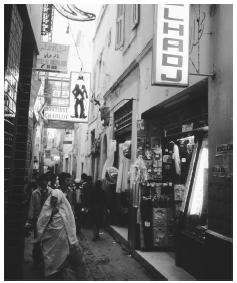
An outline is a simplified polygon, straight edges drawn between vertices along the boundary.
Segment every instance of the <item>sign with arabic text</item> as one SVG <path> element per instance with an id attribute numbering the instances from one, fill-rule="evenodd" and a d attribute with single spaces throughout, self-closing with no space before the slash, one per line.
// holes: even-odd
<path id="1" fill-rule="evenodd" d="M 42 71 L 48 72 L 52 72 L 67 73 L 68 56 L 69 52 L 69 45 L 60 44 L 49 42 L 41 42 L 40 45 L 40 52 L 38 56 L 37 55 L 37 60 L 36 69 Z"/>
<path id="2" fill-rule="evenodd" d="M 153 47 L 153 64 L 152 83 L 157 85 L 178 86 L 188 86 L 189 47 L 189 4 L 159 4 L 156 9 L 155 18 L 155 29 Z"/>

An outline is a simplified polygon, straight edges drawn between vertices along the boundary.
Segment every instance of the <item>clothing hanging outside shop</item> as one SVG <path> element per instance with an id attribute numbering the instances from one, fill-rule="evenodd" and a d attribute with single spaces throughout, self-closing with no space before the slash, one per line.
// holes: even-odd
<path id="1" fill-rule="evenodd" d="M 140 247 L 144 249 L 144 225 L 145 219 L 142 215 L 141 210 L 141 187 L 142 183 L 146 182 L 148 178 L 148 174 L 146 166 L 144 161 L 141 155 L 139 155 L 135 162 L 131 167 L 130 172 L 130 184 L 132 193 L 133 207 L 137 207 L 137 219 L 136 221 L 140 228 Z"/>
<path id="2" fill-rule="evenodd" d="M 131 163 L 131 161 L 128 157 L 129 157 L 128 152 L 131 145 L 131 141 L 126 141 L 125 143 L 119 144 L 119 168 L 116 187 L 116 193 L 120 193 L 125 191 L 129 189 L 128 179 L 129 175 L 129 171 Z M 127 157 L 125 157 L 126 154 Z"/>
<path id="3" fill-rule="evenodd" d="M 108 155 L 104 165 L 103 168 L 102 173 L 102 177 L 101 175 L 102 180 L 105 179 L 105 176 L 107 169 L 112 167 L 114 162 L 114 154 L 116 150 L 116 140 L 110 140 L 109 145 Z"/>

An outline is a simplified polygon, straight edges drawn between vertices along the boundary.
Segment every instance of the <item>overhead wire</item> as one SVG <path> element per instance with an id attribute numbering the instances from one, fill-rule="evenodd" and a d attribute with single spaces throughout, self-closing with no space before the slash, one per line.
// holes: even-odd
<path id="1" fill-rule="evenodd" d="M 83 72 L 84 68 L 83 62 L 79 54 L 78 48 L 76 42 L 74 38 L 74 36 L 71 25 L 70 24 L 68 19 L 69 33 L 71 33 L 71 34 L 74 44 L 77 54 L 78 59 L 80 60 L 81 66 L 81 72 Z"/>
<path id="2" fill-rule="evenodd" d="M 66 5 L 67 6 L 67 10 L 65 6 L 65 5 L 55 4 L 54 5 L 55 9 L 63 16 L 67 18 L 69 30 L 69 34 L 70 32 L 74 43 L 74 44 L 77 54 L 77 56 L 81 64 L 81 68 L 80 72 L 82 72 L 84 71 L 84 67 L 83 62 L 79 54 L 78 47 L 75 40 L 71 25 L 70 24 L 69 20 L 82 21 L 90 21 L 95 20 L 96 17 L 95 14 L 91 13 L 85 12 L 80 9 L 75 5 Z M 95 95 L 90 86 L 90 90 L 92 94 L 92 99 L 94 98 L 95 100 Z M 79 18 L 76 16 L 78 16 L 77 12 L 83 17 Z M 67 13 L 71 15 L 69 17 L 67 14 Z M 78 18 L 73 18 L 76 17 Z"/>

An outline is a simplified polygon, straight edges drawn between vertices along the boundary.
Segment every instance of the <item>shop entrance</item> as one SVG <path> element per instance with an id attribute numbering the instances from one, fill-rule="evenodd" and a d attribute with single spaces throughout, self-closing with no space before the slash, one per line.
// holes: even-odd
<path id="1" fill-rule="evenodd" d="M 140 248 L 147 250 L 169 250 L 175 252 L 176 264 L 181 266 L 194 275 L 201 278 L 204 270 L 204 232 L 207 228 L 207 205 L 208 151 L 208 82 L 206 79 L 190 87 L 159 105 L 142 114 L 144 125 L 143 137 L 138 134 L 138 153 L 142 155 L 147 169 L 148 179 L 141 187 L 140 208 L 141 213 L 140 234 Z M 159 146 L 160 141 L 161 158 L 157 151 Z M 153 143 L 157 139 L 157 146 Z"/>
<path id="2" fill-rule="evenodd" d="M 116 150 L 115 155 L 114 162 L 113 166 L 118 168 L 118 173 L 117 182 L 115 190 L 115 196 L 116 204 L 115 202 L 116 216 L 114 224 L 125 227 L 128 227 L 128 223 L 129 199 L 129 190 L 128 173 L 130 168 L 131 162 L 131 146 L 132 124 L 132 101 L 129 101 L 118 110 L 114 113 L 114 121 L 115 127 L 114 138 L 116 141 Z"/>

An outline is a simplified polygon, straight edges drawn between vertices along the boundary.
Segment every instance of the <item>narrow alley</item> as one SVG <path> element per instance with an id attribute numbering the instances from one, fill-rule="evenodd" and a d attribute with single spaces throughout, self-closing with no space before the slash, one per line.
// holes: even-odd
<path id="1" fill-rule="evenodd" d="M 84 281 L 149 281 L 153 279 L 146 269 L 145 269 L 131 256 L 126 248 L 118 243 L 111 237 L 109 233 L 104 230 L 100 233 L 101 239 L 98 241 L 92 241 L 92 232 L 88 229 L 83 229 L 78 236 L 79 243 L 82 249 L 84 265 L 73 270 L 69 267 L 65 268 L 58 279 L 58 280 L 69 281 L 73 281 L 77 280 Z M 33 246 L 31 237 L 25 239 L 24 270 L 24 274 L 23 279 L 28 281 L 43 280 L 42 274 L 37 270 L 33 270 L 32 253 L 32 248 Z"/>
<path id="2" fill-rule="evenodd" d="M 74 4 L 4 4 L 4 97 L 4 129 L 1 133 L 4 141 L 4 234 L 4 281 L 46 280 L 79 281 L 160 281 L 233 280 L 233 235 L 234 231 L 233 190 L 233 60 L 233 32 L 234 4 L 199 4 L 195 3 L 165 4 L 123 4 L 83 3 L 79 2 Z"/>

